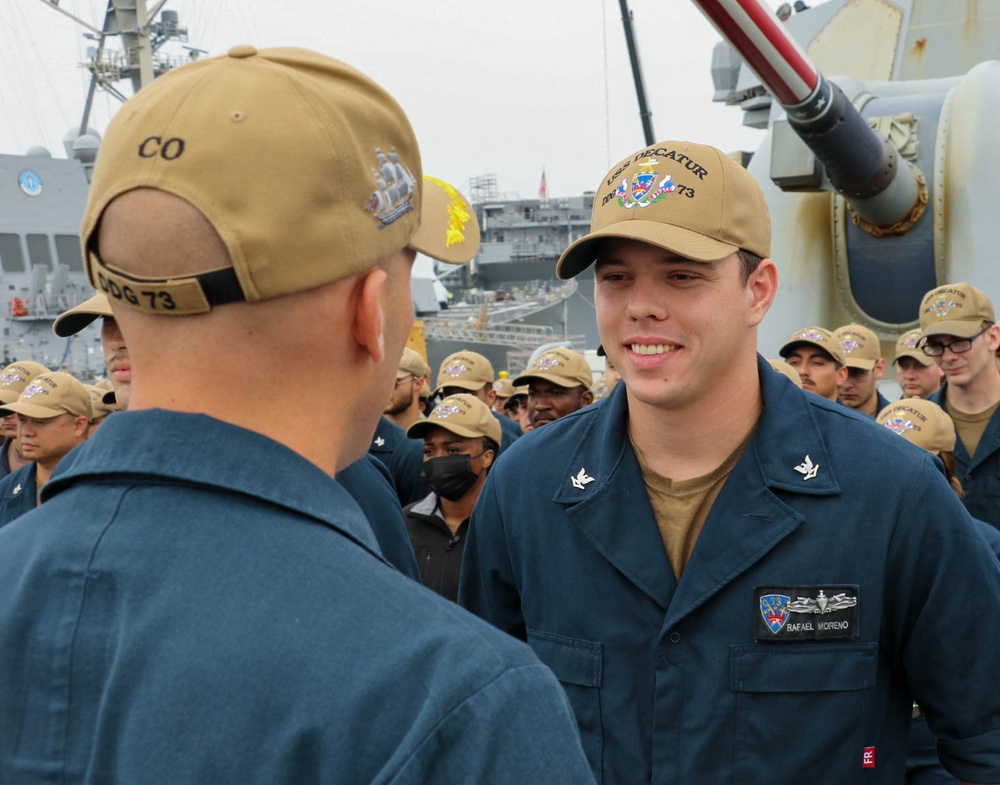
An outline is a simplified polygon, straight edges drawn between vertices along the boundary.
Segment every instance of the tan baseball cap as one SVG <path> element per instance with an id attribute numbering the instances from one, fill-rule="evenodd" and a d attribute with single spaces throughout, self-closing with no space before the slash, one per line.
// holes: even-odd
<path id="1" fill-rule="evenodd" d="M 113 400 L 109 403 L 105 403 L 104 398 L 108 390 L 100 387 L 96 385 L 85 385 L 90 396 L 93 415 L 92 419 L 98 419 L 112 413 L 120 410 L 116 400 Z"/>
<path id="2" fill-rule="evenodd" d="M 831 355 L 835 361 L 841 365 L 846 365 L 845 358 L 841 344 L 831 332 L 821 327 L 808 327 L 794 333 L 787 343 L 779 351 L 779 355 L 784 359 L 799 344 L 811 344 L 819 347 Z"/>
<path id="3" fill-rule="evenodd" d="M 797 370 L 786 362 L 779 359 L 768 358 L 767 361 L 774 370 L 790 379 L 797 387 L 802 388 L 802 384 L 801 377 Z"/>
<path id="4" fill-rule="evenodd" d="M 886 407 L 877 415 L 876 422 L 902 436 L 910 442 L 924 449 L 934 453 L 953 451 L 956 443 L 956 433 L 953 421 L 947 413 L 936 403 L 918 398 L 910 398 L 895 402 Z"/>
<path id="5" fill-rule="evenodd" d="M 438 426 L 465 438 L 474 438 L 487 437 L 499 445 L 502 438 L 501 426 L 491 409 L 476 396 L 465 394 L 457 394 L 443 399 L 427 417 L 412 424 L 407 430 L 407 436 L 411 438 L 422 438 L 431 427 Z"/>
<path id="6" fill-rule="evenodd" d="M 506 376 L 504 376 L 494 381 L 493 385 L 493 389 L 498 398 L 508 398 L 514 394 L 514 385 L 511 379 Z"/>
<path id="7" fill-rule="evenodd" d="M 84 329 L 97 319 L 103 317 L 114 317 L 106 294 L 98 293 L 92 297 L 60 314 L 53 323 L 53 332 L 60 337 L 69 337 L 78 333 Z"/>
<path id="8" fill-rule="evenodd" d="M 222 56 L 192 62 L 169 72 L 129 100 L 109 124 L 92 180 L 82 228 L 87 270 L 92 286 L 128 307 L 155 314 L 193 314 L 233 301 L 255 302 L 313 288 L 360 272 L 405 246 L 447 263 L 467 263 L 478 250 L 479 232 L 472 206 L 452 185 L 423 176 L 417 142 L 404 112 L 388 93 L 363 74 L 341 62 L 309 50 L 290 48 L 263 49 L 241 44 Z M 97 230 L 103 210 L 118 196 L 136 188 L 155 188 L 182 198 L 202 212 L 224 241 L 231 266 L 173 278 L 141 278 L 104 264 L 97 246 Z"/>
<path id="9" fill-rule="evenodd" d="M 742 248 L 764 258 L 770 254 L 770 222 L 768 210 L 761 188 L 749 172 L 718 149 L 705 145 L 679 141 L 667 141 L 643 148 L 615 166 L 599 185 L 592 209 L 591 232 L 570 244 L 557 263 L 557 275 L 564 279 L 573 278 L 595 261 L 600 241 L 605 238 L 622 238 L 647 242 L 689 259 L 708 262 L 723 258 Z"/>
<path id="10" fill-rule="evenodd" d="M 472 351 L 463 350 L 450 355 L 441 363 L 434 392 L 436 393 L 447 387 L 455 387 L 475 392 L 492 383 L 494 378 L 494 372 L 491 362 L 484 356 Z"/>
<path id="11" fill-rule="evenodd" d="M 418 393 L 418 397 L 425 400 L 430 398 L 432 393 L 428 376 L 428 379 L 425 379 Z"/>
<path id="12" fill-rule="evenodd" d="M 995 323 L 994 309 L 989 297 L 981 290 L 967 283 L 957 283 L 940 286 L 927 293 L 920 304 L 919 318 L 922 338 L 934 335 L 952 335 L 964 338 L 970 338 L 980 332 L 984 323 Z"/>
<path id="13" fill-rule="evenodd" d="M 834 332 L 834 336 L 839 343 L 841 347 L 847 367 L 871 371 L 882 357 L 880 341 L 878 337 L 874 332 L 860 324 L 852 323 L 839 328 Z"/>
<path id="14" fill-rule="evenodd" d="M 0 403 L 6 404 L 15 402 L 29 382 L 41 373 L 49 373 L 49 369 L 39 363 L 31 361 L 20 361 L 7 365 L 0 373 Z"/>
<path id="15" fill-rule="evenodd" d="M 430 378 L 430 368 L 418 352 L 408 347 L 405 347 L 397 371 L 396 378 L 400 379 L 408 376 Z"/>
<path id="16" fill-rule="evenodd" d="M 545 380 L 566 388 L 582 386 L 590 390 L 593 384 L 593 371 L 582 355 L 570 348 L 555 348 L 542 354 L 521 374 L 514 381 L 514 385 L 525 385 L 536 379 Z"/>
<path id="17" fill-rule="evenodd" d="M 935 361 L 921 350 L 917 348 L 918 343 L 921 337 L 921 331 L 918 327 L 903 334 L 896 342 L 894 364 L 902 357 L 909 357 L 916 360 L 926 367 L 933 365 Z"/>
<path id="18" fill-rule="evenodd" d="M 88 421 L 93 418 L 90 393 L 81 382 L 69 374 L 61 372 L 47 372 L 38 375 L 25 387 L 16 401 L 0 407 L 0 417 L 12 413 L 19 414 L 37 419 L 48 419 L 64 414 L 87 417 Z"/>

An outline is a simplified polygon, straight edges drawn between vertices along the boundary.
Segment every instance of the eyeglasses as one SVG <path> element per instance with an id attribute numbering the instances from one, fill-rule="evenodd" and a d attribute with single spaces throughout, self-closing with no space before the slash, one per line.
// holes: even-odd
<path id="1" fill-rule="evenodd" d="M 395 384 L 396 387 L 406 382 L 416 380 L 414 379 L 420 378 L 412 375 L 408 375 L 403 377 L 396 379 Z"/>
<path id="2" fill-rule="evenodd" d="M 968 338 L 962 338 L 946 343 L 925 341 L 920 347 L 923 352 L 928 356 L 935 357 L 943 355 L 946 349 L 950 349 L 953 353 L 958 354 L 968 352 L 971 348 L 974 340 L 990 329 L 994 325 L 988 325 L 974 335 Z"/>

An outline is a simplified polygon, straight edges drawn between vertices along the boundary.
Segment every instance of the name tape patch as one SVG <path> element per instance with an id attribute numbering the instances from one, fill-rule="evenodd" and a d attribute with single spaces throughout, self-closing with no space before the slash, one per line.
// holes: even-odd
<path id="1" fill-rule="evenodd" d="M 858 587 L 849 585 L 816 585 L 812 586 L 770 586 L 754 588 L 754 636 L 756 642 L 791 642 L 805 640 L 851 640 L 857 636 Z"/>

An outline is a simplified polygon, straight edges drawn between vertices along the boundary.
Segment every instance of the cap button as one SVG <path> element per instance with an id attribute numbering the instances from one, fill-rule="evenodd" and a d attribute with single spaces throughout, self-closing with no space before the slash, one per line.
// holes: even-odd
<path id="1" fill-rule="evenodd" d="M 254 47 L 250 45 L 237 45 L 228 50 L 228 56 L 234 58 L 245 58 L 253 56 L 257 54 L 258 50 Z"/>

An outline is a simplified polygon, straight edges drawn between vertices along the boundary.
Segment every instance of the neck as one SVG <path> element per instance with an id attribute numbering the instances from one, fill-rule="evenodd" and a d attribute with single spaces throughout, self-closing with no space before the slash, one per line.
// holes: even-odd
<path id="1" fill-rule="evenodd" d="M 48 462 L 44 463 L 40 462 L 36 462 L 36 486 L 40 492 L 40 490 L 49 480 L 52 473 L 58 464 L 58 459 L 54 462 Z"/>
<path id="2" fill-rule="evenodd" d="M 742 442 L 759 417 L 762 407 L 762 398 L 757 370 L 754 364 L 751 374 L 744 374 L 741 383 L 730 380 L 717 386 L 717 395 L 697 401 L 693 406 L 672 410 L 643 404 L 628 393 L 630 437 L 644 463 L 657 474 L 676 480 L 684 480 L 705 475 L 719 467 Z"/>
<path id="3" fill-rule="evenodd" d="M 405 430 L 411 425 L 420 419 L 420 413 L 416 396 L 414 396 L 414 400 L 409 407 L 398 413 L 385 415 L 390 421 Z"/>
<path id="4" fill-rule="evenodd" d="M 946 401 L 948 406 L 969 414 L 977 414 L 995 405 L 1000 399 L 1000 372 L 994 373 L 987 372 L 982 374 L 967 385 L 959 386 L 949 382 L 946 391 Z"/>
<path id="5" fill-rule="evenodd" d="M 8 461 L 11 471 L 13 471 L 30 463 L 21 453 L 17 439 L 16 438 L 11 440 L 8 446 Z"/>
<path id="6" fill-rule="evenodd" d="M 457 501 L 451 501 L 442 497 L 438 497 L 442 517 L 452 534 L 456 534 L 461 525 L 471 514 L 478 496 L 478 489 L 479 481 L 476 488 Z"/>

